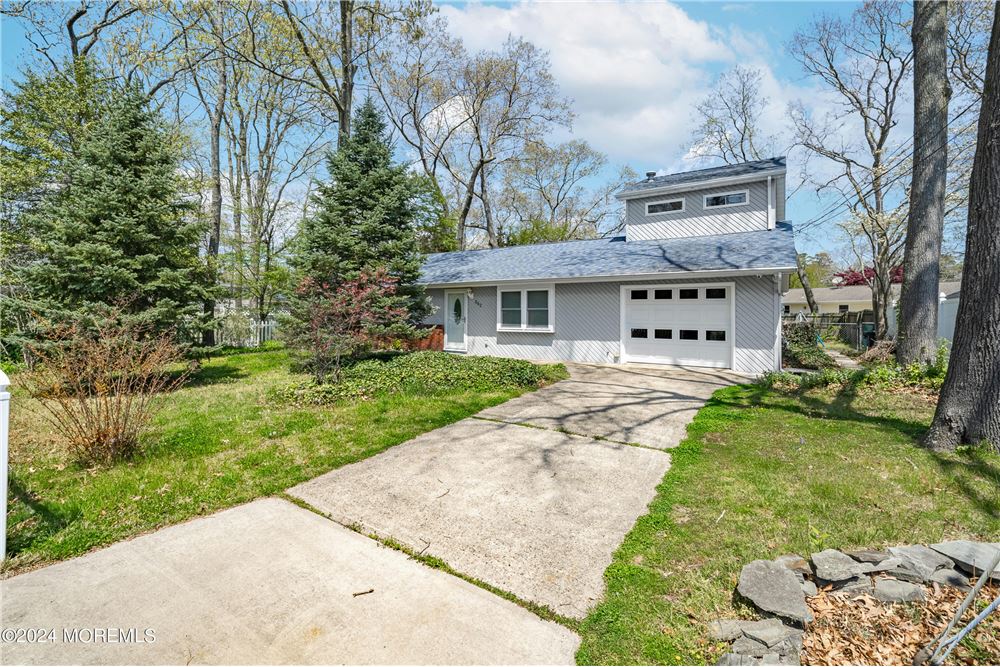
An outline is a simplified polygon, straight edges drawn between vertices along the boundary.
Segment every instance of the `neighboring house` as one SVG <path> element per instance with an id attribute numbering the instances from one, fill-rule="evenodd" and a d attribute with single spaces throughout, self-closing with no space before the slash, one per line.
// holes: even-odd
<path id="1" fill-rule="evenodd" d="M 872 291 L 868 285 L 852 285 L 814 288 L 813 292 L 820 314 L 833 313 L 853 313 L 872 310 Z M 961 286 L 961 281 L 946 281 L 939 284 L 939 316 L 938 337 L 952 340 Z M 782 298 L 783 315 L 794 316 L 801 312 L 808 314 L 809 310 L 803 289 L 789 289 Z M 889 336 L 894 336 L 896 332 L 895 308 L 890 308 L 889 313 Z M 901 286 L 895 283 L 892 287 L 892 305 L 897 305 Z"/>
<path id="2" fill-rule="evenodd" d="M 627 186 L 617 195 L 626 205 L 625 235 L 611 238 L 433 254 L 426 259 L 421 277 L 436 310 L 425 322 L 444 326 L 445 349 L 469 354 L 597 363 L 642 362 L 726 368 L 753 375 L 780 367 L 780 297 L 789 273 L 795 270 L 796 256 L 791 226 L 785 222 L 785 158 L 768 160 L 662 176 L 649 173 L 646 179 Z"/>

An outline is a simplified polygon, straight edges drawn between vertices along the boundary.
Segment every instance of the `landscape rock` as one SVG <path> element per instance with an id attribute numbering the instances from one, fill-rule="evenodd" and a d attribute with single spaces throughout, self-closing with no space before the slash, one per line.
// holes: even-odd
<path id="1" fill-rule="evenodd" d="M 814 582 L 806 580 L 801 583 L 802 590 L 807 597 L 812 597 L 818 595 L 818 590 L 816 585 Z"/>
<path id="2" fill-rule="evenodd" d="M 713 621 L 708 624 L 708 632 L 710 637 L 717 641 L 732 641 L 743 635 L 743 625 L 748 622 L 735 619 L 721 619 Z"/>
<path id="3" fill-rule="evenodd" d="M 844 582 L 838 582 L 839 587 L 833 592 L 853 598 L 865 594 L 871 594 L 873 590 L 872 578 L 864 574 Z"/>
<path id="4" fill-rule="evenodd" d="M 874 591 L 874 596 L 881 601 L 893 603 L 923 600 L 925 596 L 924 588 L 919 585 L 894 579 L 884 578 L 876 581 Z"/>
<path id="5" fill-rule="evenodd" d="M 762 642 L 743 636 L 736 639 L 733 643 L 731 647 L 732 652 L 742 655 L 750 655 L 760 657 L 769 652 L 767 645 Z"/>
<path id="6" fill-rule="evenodd" d="M 882 572 L 900 567 L 902 564 L 901 558 L 891 557 L 877 563 L 868 565 L 870 573 Z"/>
<path id="7" fill-rule="evenodd" d="M 782 623 L 776 619 L 770 619 L 751 627 L 744 628 L 745 635 L 749 638 L 763 643 L 770 648 L 789 638 L 797 637 L 801 640 L 802 631 L 790 627 Z"/>
<path id="8" fill-rule="evenodd" d="M 926 580 L 938 569 L 954 567 L 954 562 L 949 558 L 934 550 L 922 545 L 912 545 L 901 547 L 890 547 L 890 553 L 902 561 L 902 567 L 915 571 Z"/>
<path id="9" fill-rule="evenodd" d="M 797 554 L 787 554 L 777 557 L 774 561 L 801 575 L 804 577 L 813 575 L 813 571 L 808 562 L 802 557 Z"/>
<path id="10" fill-rule="evenodd" d="M 833 549 L 828 549 L 811 555 L 815 569 L 816 577 L 827 581 L 834 582 L 849 580 L 868 571 L 869 565 L 860 563 L 840 551 Z"/>
<path id="11" fill-rule="evenodd" d="M 737 589 L 740 594 L 762 610 L 799 623 L 812 621 L 813 617 L 805 603 L 804 593 L 796 576 L 791 570 L 772 561 L 756 560 L 744 566 L 741 572 Z"/>
<path id="12" fill-rule="evenodd" d="M 922 575 L 914 570 L 904 567 L 893 568 L 893 569 L 884 571 L 883 573 L 899 580 L 915 583 L 922 583 L 926 580 Z"/>
<path id="13" fill-rule="evenodd" d="M 798 656 L 782 656 L 776 653 L 768 653 L 761 657 L 757 657 L 732 653 L 727 653 L 722 656 L 716 664 L 718 665 L 733 666 L 779 665 L 800 665 Z"/>
<path id="14" fill-rule="evenodd" d="M 969 579 L 955 569 L 940 569 L 930 576 L 929 581 L 938 583 L 944 585 L 965 590 L 969 590 Z"/>
<path id="15" fill-rule="evenodd" d="M 964 571 L 978 578 L 991 563 L 1000 548 L 1000 543 L 983 543 L 964 540 L 959 540 L 930 545 L 931 549 L 951 559 Z M 1000 579 L 1000 565 L 991 572 L 991 579 Z"/>
<path id="16" fill-rule="evenodd" d="M 881 550 L 862 549 L 858 550 L 846 552 L 847 555 L 860 562 L 867 563 L 877 564 L 891 557 L 891 554 L 887 551 Z"/>

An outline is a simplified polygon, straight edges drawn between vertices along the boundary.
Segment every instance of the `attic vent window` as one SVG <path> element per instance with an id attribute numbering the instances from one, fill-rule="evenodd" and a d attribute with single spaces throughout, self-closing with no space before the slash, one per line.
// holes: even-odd
<path id="1" fill-rule="evenodd" d="M 684 204 L 684 199 L 677 199 L 649 202 L 646 205 L 646 216 L 653 215 L 678 212 L 683 212 L 685 207 Z"/>
<path id="2" fill-rule="evenodd" d="M 705 195 L 704 200 L 704 208 L 717 208 L 746 205 L 748 201 L 748 190 L 709 195 Z"/>

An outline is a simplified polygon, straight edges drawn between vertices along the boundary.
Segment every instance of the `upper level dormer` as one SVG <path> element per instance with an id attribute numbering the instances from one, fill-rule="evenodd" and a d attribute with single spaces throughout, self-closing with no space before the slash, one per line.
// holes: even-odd
<path id="1" fill-rule="evenodd" d="M 625 234 L 627 240 L 648 240 L 711 235 L 773 229 L 776 222 L 785 220 L 785 157 L 658 176 L 649 171 L 644 180 L 628 184 L 616 196 L 626 205 Z"/>

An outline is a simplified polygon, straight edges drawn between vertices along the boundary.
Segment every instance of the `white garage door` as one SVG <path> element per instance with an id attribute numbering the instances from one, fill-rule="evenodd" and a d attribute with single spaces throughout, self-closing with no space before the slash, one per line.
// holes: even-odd
<path id="1" fill-rule="evenodd" d="M 623 361 L 726 368 L 732 368 L 733 332 L 732 306 L 734 297 L 732 285 L 707 284 L 691 285 L 628 286 L 623 288 Z"/>

